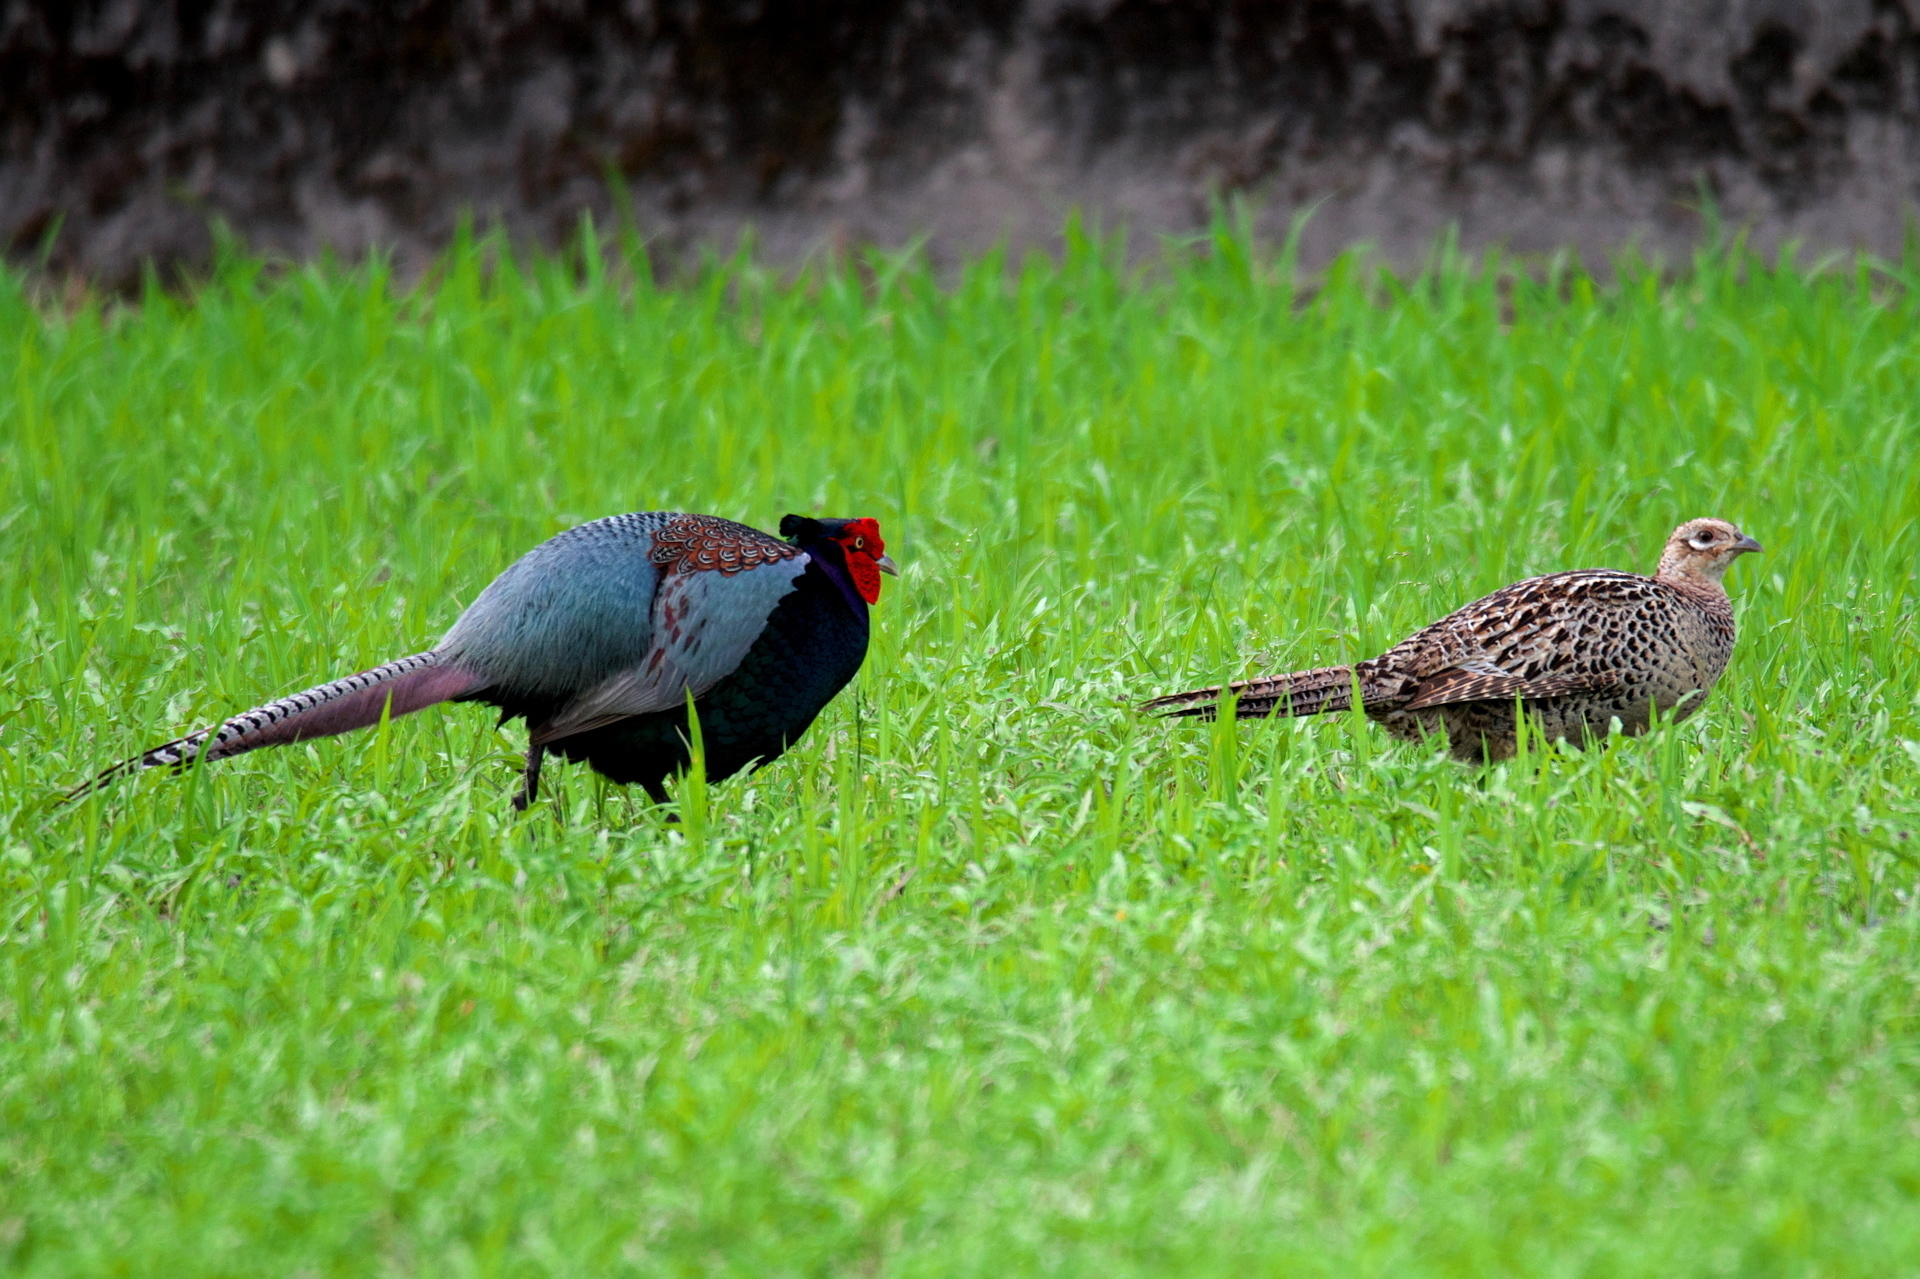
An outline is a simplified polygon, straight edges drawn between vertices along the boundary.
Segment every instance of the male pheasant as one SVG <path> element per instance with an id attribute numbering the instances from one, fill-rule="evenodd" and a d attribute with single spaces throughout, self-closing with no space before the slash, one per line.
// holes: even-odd
<path id="1" fill-rule="evenodd" d="M 731 521 L 703 515 L 653 512 L 613 516 L 576 527 L 530 550 L 486 588 L 433 649 L 274 701 L 120 763 L 71 793 L 75 797 L 142 768 L 171 767 L 359 729 L 445 701 L 477 701 L 499 708 L 502 722 L 524 718 L 530 734 L 518 809 L 535 799 L 543 756 L 549 750 L 665 801 L 664 781 L 690 764 L 687 699 L 698 715 L 708 777 L 717 780 L 781 756 L 860 669 L 869 641 L 869 607 L 880 598 L 880 573 L 895 573 L 875 520 L 784 517 L 780 539 Z"/>
<path id="2" fill-rule="evenodd" d="M 1469 762 L 1510 758 L 1516 751 L 1516 701 L 1525 704 L 1533 728 L 1546 740 L 1582 740 L 1607 734 L 1616 718 L 1625 734 L 1645 733 L 1656 709 L 1682 720 L 1696 711 L 1727 665 L 1735 639 L 1733 612 L 1721 579 L 1734 558 L 1763 548 L 1727 521 L 1703 517 L 1683 524 L 1669 537 L 1654 577 L 1607 570 L 1563 572 L 1524 580 L 1481 598 L 1416 633 L 1378 657 L 1354 664 L 1284 674 L 1232 684 L 1238 718 L 1349 711 L 1356 681 L 1364 713 L 1398 739 L 1413 741 L 1444 730 L 1453 757 Z M 1223 690 L 1211 688 L 1154 699 L 1144 709 L 1212 718 Z"/>

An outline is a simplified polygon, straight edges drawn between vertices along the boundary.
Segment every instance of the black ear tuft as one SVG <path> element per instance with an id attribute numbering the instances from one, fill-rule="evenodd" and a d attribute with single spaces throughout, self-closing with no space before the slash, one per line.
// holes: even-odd
<path id="1" fill-rule="evenodd" d="M 816 540 L 822 537 L 824 532 L 818 521 L 804 516 L 790 513 L 784 516 L 779 526 L 779 534 L 793 541 Z"/>

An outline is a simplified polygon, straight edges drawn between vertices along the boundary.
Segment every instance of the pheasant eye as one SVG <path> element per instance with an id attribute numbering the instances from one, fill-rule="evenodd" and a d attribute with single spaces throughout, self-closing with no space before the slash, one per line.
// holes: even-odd
<path id="1" fill-rule="evenodd" d="M 854 544 L 855 550 L 864 550 L 866 545 L 864 537 L 856 537 Z"/>

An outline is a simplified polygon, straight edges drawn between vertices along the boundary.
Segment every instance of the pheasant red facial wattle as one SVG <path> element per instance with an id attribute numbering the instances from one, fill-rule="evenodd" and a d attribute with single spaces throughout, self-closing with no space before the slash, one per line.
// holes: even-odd
<path id="1" fill-rule="evenodd" d="M 843 550 L 848 570 L 857 591 L 868 605 L 877 604 L 881 591 L 881 573 L 893 571 L 892 561 L 885 556 L 885 544 L 880 533 L 878 522 L 871 518 L 860 518 L 848 522 L 836 541 Z"/>

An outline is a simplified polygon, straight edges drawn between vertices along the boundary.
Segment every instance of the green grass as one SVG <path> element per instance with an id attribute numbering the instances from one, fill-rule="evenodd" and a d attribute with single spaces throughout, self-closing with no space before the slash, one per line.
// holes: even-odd
<path id="1" fill-rule="evenodd" d="M 1604 288 L 1571 267 L 1524 278 L 1442 252 L 1418 279 L 1341 259 L 1310 289 L 1224 230 L 1141 276 L 1076 234 L 1061 262 L 983 260 L 949 281 L 895 258 L 780 277 L 734 259 L 667 287 L 618 250 L 536 262 L 462 244 L 417 288 L 370 267 L 269 272 L 237 254 L 194 296 L 57 307 L 0 278 L 0 668 L 0 1269 L 16 1275 L 1888 1275 L 1920 1273 L 1920 631 L 1920 277 L 1897 263 L 1811 272 L 1726 250 L 1666 275 L 1625 263 Z M 266 699 L 430 644 L 478 589 L 528 545 L 588 517 L 665 507 L 775 524 L 787 510 L 878 517 L 905 575 L 888 583 L 867 668 L 793 753 L 757 776 L 682 792 L 683 824 L 566 766 L 533 813 L 509 815 L 517 746 L 480 707 L 434 709 L 371 734 L 253 755 L 54 810 L 47 797 L 112 759 Z M 1729 575 L 1743 634 L 1706 711 L 1655 736 L 1477 773 L 1347 718 L 1234 728 L 1143 721 L 1131 701 L 1225 675 L 1366 656 L 1460 603 L 1524 575 L 1584 565 L 1648 570 L 1671 526 L 1698 513 L 1731 517 L 1768 546 Z"/>

